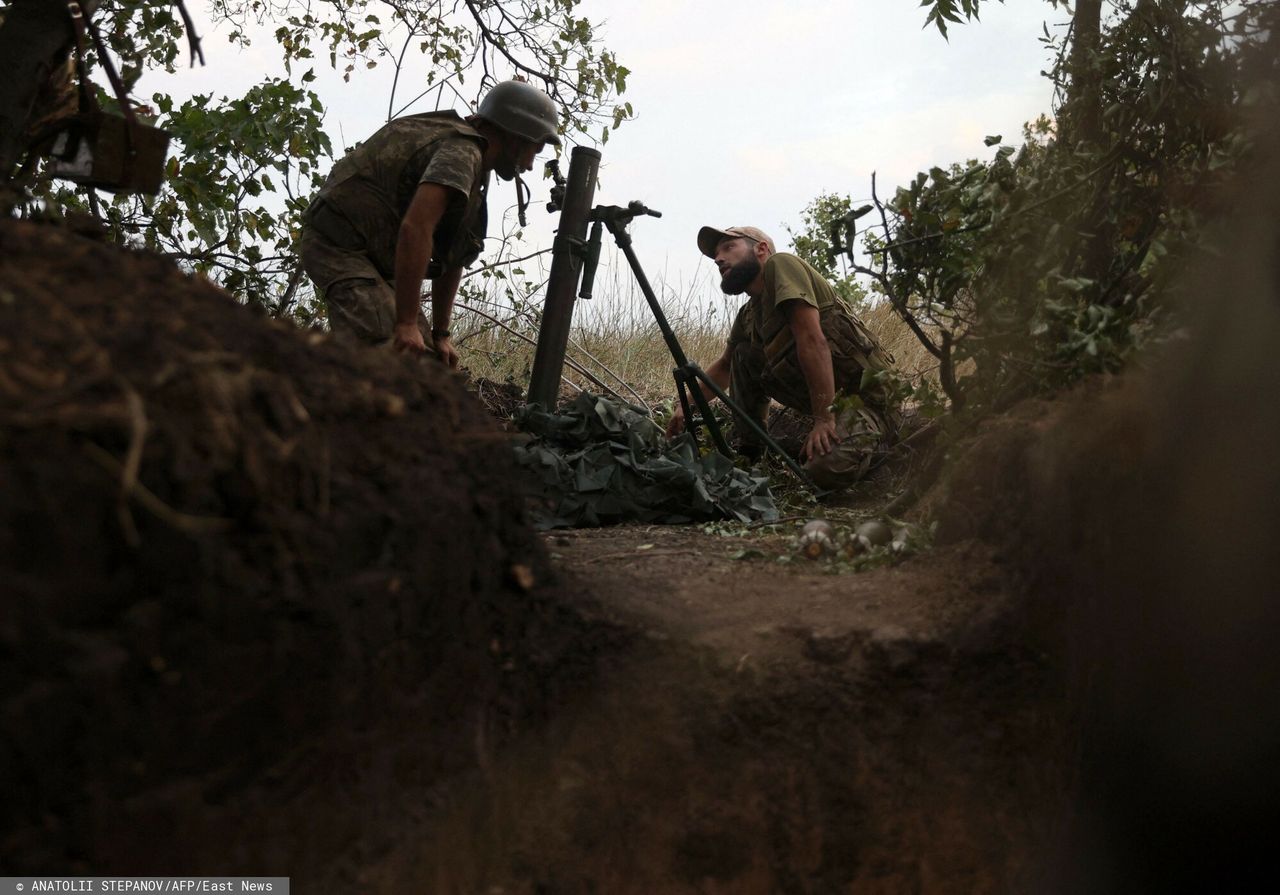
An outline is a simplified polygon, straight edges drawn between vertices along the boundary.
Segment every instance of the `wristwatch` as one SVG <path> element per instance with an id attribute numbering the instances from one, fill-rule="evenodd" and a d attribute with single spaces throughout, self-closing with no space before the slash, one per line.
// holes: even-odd
<path id="1" fill-rule="evenodd" d="M 431 331 L 432 338 L 437 340 L 439 339 L 448 338 L 452 335 L 450 329 L 441 329 L 433 328 Z"/>

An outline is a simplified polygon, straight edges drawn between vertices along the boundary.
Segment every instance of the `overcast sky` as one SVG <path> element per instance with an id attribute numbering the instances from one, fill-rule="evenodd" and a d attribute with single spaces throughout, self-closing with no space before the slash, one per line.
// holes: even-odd
<path id="1" fill-rule="evenodd" d="M 1016 141 L 1023 123 L 1049 110 L 1051 86 L 1040 73 L 1049 63 L 1040 38 L 1043 23 L 1056 21 L 1050 4 L 1036 0 L 984 3 L 982 22 L 951 28 L 949 43 L 925 22 L 917 0 L 805 0 L 798 2 L 691 3 L 685 0 L 583 0 L 578 12 L 594 21 L 606 44 L 631 71 L 624 99 L 632 103 L 637 119 L 623 125 L 605 146 L 597 203 L 622 204 L 636 198 L 663 212 L 663 219 L 645 218 L 632 227 L 637 254 L 663 293 L 716 292 L 710 261 L 701 260 L 693 241 L 700 225 L 757 225 L 771 234 L 782 250 L 790 242 L 785 227 L 799 228 L 802 208 L 823 191 L 869 197 L 871 172 L 876 171 L 882 198 L 919 170 L 992 154 L 981 142 L 988 133 Z M 138 95 L 162 89 L 180 96 L 201 92 L 235 94 L 278 68 L 278 51 L 266 35 L 246 52 L 232 47 L 203 10 L 194 9 L 209 65 L 204 69 L 149 76 Z M 364 138 L 384 122 L 392 70 L 386 64 L 347 83 L 326 73 L 314 86 L 327 107 L 326 124 L 338 148 Z M 531 175 L 534 197 L 527 234 L 534 247 L 549 245 L 556 218 L 544 212 L 547 184 Z M 512 186 L 495 181 L 489 196 L 493 215 L 515 200 Z"/>

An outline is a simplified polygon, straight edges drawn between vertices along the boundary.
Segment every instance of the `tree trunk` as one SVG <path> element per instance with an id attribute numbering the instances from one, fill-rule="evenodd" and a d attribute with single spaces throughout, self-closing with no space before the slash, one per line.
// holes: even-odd
<path id="1" fill-rule="evenodd" d="M 1101 37 L 1101 18 L 1102 0 L 1078 0 L 1072 24 L 1072 44 L 1068 66 L 1070 80 L 1065 105 L 1068 130 L 1064 144 L 1073 147 L 1086 143 L 1097 146 L 1101 138 L 1101 72 L 1096 65 Z"/>
<path id="2" fill-rule="evenodd" d="M 1062 149 L 1070 154 L 1085 150 L 1100 155 L 1108 150 L 1102 119 L 1102 72 L 1099 65 L 1102 35 L 1101 28 L 1102 0 L 1078 0 L 1073 18 L 1071 51 L 1068 63 L 1069 84 L 1062 114 L 1063 130 Z M 1113 164 L 1095 173 L 1091 195 L 1077 225 L 1078 232 L 1073 259 L 1066 267 L 1068 275 L 1094 281 L 1094 296 L 1102 289 L 1101 283 L 1110 267 L 1113 235 L 1107 221 L 1110 198 L 1109 185 L 1114 172 Z"/>
<path id="3" fill-rule="evenodd" d="M 6 10 L 4 22 L 0 26 L 0 59 L 6 60 L 7 75 L 0 79 L 0 180 L 7 179 L 23 153 L 26 126 L 40 91 L 52 71 L 65 61 L 73 43 L 73 36 L 67 4 L 61 0 L 17 0 Z M 86 17 L 96 9 L 99 0 L 81 0 L 80 5 Z"/>

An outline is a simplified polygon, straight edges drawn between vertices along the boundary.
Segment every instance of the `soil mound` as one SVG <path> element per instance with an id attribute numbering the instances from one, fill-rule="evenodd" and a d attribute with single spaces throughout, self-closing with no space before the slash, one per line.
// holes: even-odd
<path id="1" fill-rule="evenodd" d="M 9 869 L 114 872 L 165 867 L 195 873 L 269 866 L 304 875 L 332 867 L 358 835 L 363 849 L 376 848 L 378 821 L 407 789 L 474 762 L 477 707 L 532 705 L 551 685 L 545 669 L 564 657 L 552 609 L 537 589 L 549 577 L 543 550 L 524 523 L 507 441 L 456 377 L 431 364 L 360 348 L 259 317 L 215 287 L 156 257 L 128 252 L 51 227 L 0 221 L 0 729 L 0 863 Z"/>

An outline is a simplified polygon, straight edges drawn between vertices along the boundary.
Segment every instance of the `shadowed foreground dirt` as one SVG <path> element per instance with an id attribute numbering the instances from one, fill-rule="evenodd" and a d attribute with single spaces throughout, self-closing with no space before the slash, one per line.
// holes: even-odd
<path id="1" fill-rule="evenodd" d="M 428 879 L 441 892 L 1004 892 L 1033 888 L 1064 812 L 1064 708 L 1042 656 L 1009 639 L 1011 599 L 990 549 L 971 543 L 895 568 L 842 577 L 729 558 L 745 545 L 777 553 L 787 538 L 722 538 L 687 529 L 626 527 L 547 536 L 553 557 L 573 587 L 596 594 L 610 623 L 640 631 L 643 638 L 621 661 L 615 656 L 595 693 L 536 733 L 519 739 L 466 789 L 453 794 L 420 835 L 364 878 L 375 889 L 391 891 L 413 879 Z"/>
<path id="2" fill-rule="evenodd" d="M 87 240 L 60 228 L 0 222 L 0 864 L 10 871 L 226 873 L 233 868 L 274 867 L 306 881 L 348 864 L 393 836 L 402 798 L 472 763 L 474 719 L 483 705 L 515 726 L 538 714 L 592 637 L 548 601 L 546 553 L 525 525 L 506 440 L 456 379 L 440 369 L 349 346 L 263 319 L 204 281 L 184 276 L 168 262 Z"/>

